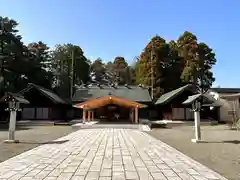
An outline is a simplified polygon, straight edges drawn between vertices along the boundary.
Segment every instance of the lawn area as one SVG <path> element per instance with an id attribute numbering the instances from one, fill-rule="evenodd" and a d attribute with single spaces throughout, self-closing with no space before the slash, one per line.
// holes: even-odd
<path id="1" fill-rule="evenodd" d="M 202 135 L 203 139 L 207 141 L 207 143 L 202 143 L 196 144 L 191 142 L 191 139 L 194 138 L 194 126 L 184 126 L 177 126 L 169 128 L 163 129 L 154 129 L 148 133 L 158 139 L 175 148 L 183 153 L 215 171 L 229 179 L 240 179 L 240 132 L 229 130 L 227 126 L 223 125 L 210 126 L 210 125 L 201 127 L 202 131 Z"/>
<path id="2" fill-rule="evenodd" d="M 54 126 L 51 125 L 47 126 L 21 126 L 17 128 L 16 135 L 15 135 L 17 140 L 20 140 L 20 143 L 13 144 L 9 144 L 2 142 L 7 139 L 8 135 L 8 129 L 6 128 L 1 128 L 0 131 L 0 162 L 4 161 L 19 154 L 43 144 L 50 143 L 54 140 L 70 133 L 76 131 L 76 129 L 71 127 L 72 126 Z"/>

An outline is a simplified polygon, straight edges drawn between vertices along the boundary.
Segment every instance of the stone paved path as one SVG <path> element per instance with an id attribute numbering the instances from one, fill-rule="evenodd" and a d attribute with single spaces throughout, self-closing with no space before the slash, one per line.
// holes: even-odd
<path id="1" fill-rule="evenodd" d="M 60 143 L 51 144 L 47 144 L 36 148 L 12 158 L 0 164 L 0 180 L 14 180 L 18 179 L 25 180 L 41 179 L 48 180 L 106 180 L 122 180 L 126 179 L 131 180 L 164 180 L 162 179 L 179 180 L 181 179 L 186 180 L 191 179 L 196 180 L 219 179 L 226 179 L 211 170 L 179 152 L 173 148 L 160 141 L 155 139 L 143 132 L 137 130 L 117 129 L 87 129 L 80 130 L 56 140 Z M 65 143 L 60 144 L 61 141 Z"/>

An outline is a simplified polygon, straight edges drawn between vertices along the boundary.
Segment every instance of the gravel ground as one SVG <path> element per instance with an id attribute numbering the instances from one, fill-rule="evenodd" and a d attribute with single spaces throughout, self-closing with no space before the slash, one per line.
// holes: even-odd
<path id="1" fill-rule="evenodd" d="M 194 137 L 194 128 L 191 126 L 176 126 L 171 128 L 161 129 L 154 129 L 148 133 L 158 139 L 177 149 L 183 153 L 199 162 L 204 165 L 212 169 L 225 177 L 229 179 L 236 180 L 240 180 L 240 132 L 229 130 L 227 126 L 223 125 L 212 126 L 201 126 L 203 139 L 207 141 L 207 143 L 201 143 L 199 144 L 191 143 L 191 141 Z"/>
<path id="2" fill-rule="evenodd" d="M 4 161 L 12 157 L 22 153 L 26 151 L 36 147 L 47 143 L 51 143 L 51 141 L 66 135 L 72 132 L 76 131 L 76 129 L 75 129 L 70 126 L 22 126 L 17 128 L 16 135 L 15 135 L 17 140 L 20 140 L 20 143 L 10 144 L 4 143 L 3 141 L 7 139 L 8 135 L 8 131 L 7 128 L 4 128 L 0 129 L 0 162 Z"/>

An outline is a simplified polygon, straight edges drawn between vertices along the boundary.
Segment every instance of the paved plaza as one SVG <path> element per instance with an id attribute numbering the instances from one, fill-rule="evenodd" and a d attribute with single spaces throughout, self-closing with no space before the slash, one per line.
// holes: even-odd
<path id="1" fill-rule="evenodd" d="M 160 180 L 167 179 L 176 180 L 181 179 L 186 180 L 190 179 L 195 180 L 207 180 L 226 179 L 211 170 L 179 152 L 173 148 L 141 131 L 130 129 L 86 129 L 77 131 L 59 139 L 54 143 L 42 145 L 12 158 L 0 164 L 0 180 L 15 180 L 19 179 L 24 180 L 40 179 L 49 180 L 107 180 L 138 180 Z"/>

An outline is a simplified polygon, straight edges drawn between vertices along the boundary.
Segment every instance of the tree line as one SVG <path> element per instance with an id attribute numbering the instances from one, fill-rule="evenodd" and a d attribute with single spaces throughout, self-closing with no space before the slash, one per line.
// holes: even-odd
<path id="1" fill-rule="evenodd" d="M 215 79 L 211 70 L 213 66 L 216 62 L 215 54 L 209 46 L 203 42 L 198 42 L 197 37 L 193 34 L 191 32 L 185 31 L 176 41 L 172 40 L 170 42 L 166 42 L 162 37 L 158 36 L 153 37 L 144 49 L 135 65 L 136 82 L 144 84 L 153 86 L 154 90 L 154 97 L 159 97 L 161 94 L 180 87 L 181 86 L 191 83 L 195 88 L 200 90 L 205 91 L 211 86 Z M 154 82 L 155 83 L 151 84 L 152 76 L 154 77 Z"/>
<path id="2" fill-rule="evenodd" d="M 198 41 L 196 36 L 190 32 L 185 32 L 175 41 L 168 42 L 158 35 L 152 38 L 137 58 L 133 65 L 129 65 L 123 56 L 119 56 L 115 57 L 114 61 L 105 63 L 101 58 L 94 60 L 90 60 L 84 55 L 84 51 L 80 46 L 68 43 L 64 44 L 58 44 L 51 50 L 43 41 L 33 42 L 28 44 L 24 44 L 17 28 L 18 24 L 15 20 L 5 17 L 0 17 L 1 26 L 0 45 L 0 92 L 2 96 L 6 92 L 18 92 L 27 86 L 28 83 L 34 83 L 49 89 L 53 89 L 57 93 L 63 97 L 70 98 L 74 91 L 80 84 L 93 82 L 92 73 L 94 73 L 94 81 L 101 82 L 107 73 L 113 75 L 119 85 L 129 84 L 133 85 L 142 84 L 146 86 L 153 87 L 154 91 L 154 98 L 158 98 L 161 94 L 177 88 L 188 83 L 193 83 L 198 88 L 207 89 L 211 86 L 215 79 L 211 70 L 216 61 L 215 55 L 212 49 L 206 44 Z"/>

